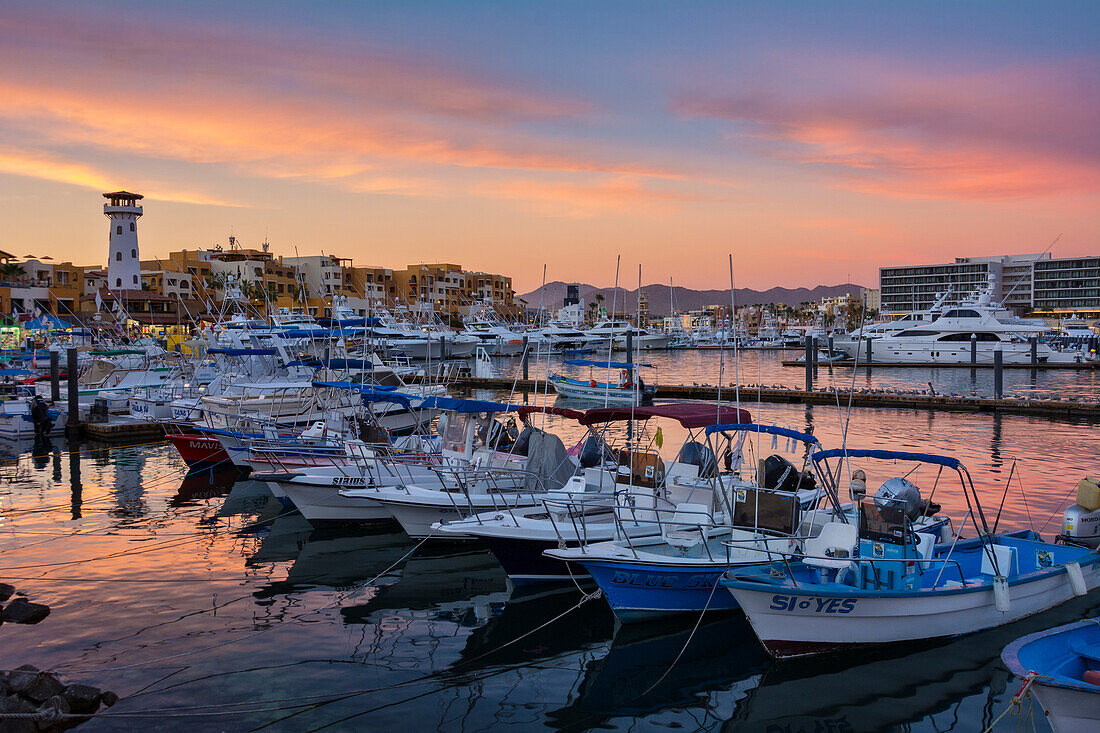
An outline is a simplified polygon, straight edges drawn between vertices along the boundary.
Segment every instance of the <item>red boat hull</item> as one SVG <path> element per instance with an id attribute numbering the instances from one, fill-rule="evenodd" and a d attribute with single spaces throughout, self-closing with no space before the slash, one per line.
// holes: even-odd
<path id="1" fill-rule="evenodd" d="M 217 439 L 198 434 L 171 434 L 167 436 L 175 446 L 183 459 L 190 468 L 210 467 L 217 466 L 228 468 L 233 465 L 229 455 Z"/>

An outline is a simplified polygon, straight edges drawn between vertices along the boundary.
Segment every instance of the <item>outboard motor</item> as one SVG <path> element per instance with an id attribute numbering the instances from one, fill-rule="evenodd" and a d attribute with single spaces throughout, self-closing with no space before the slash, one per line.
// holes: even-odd
<path id="1" fill-rule="evenodd" d="M 1086 546 L 1092 548 L 1100 547 L 1100 478 L 1084 478 L 1078 483 L 1076 503 L 1068 507 L 1064 512 L 1063 531 L 1059 538 L 1067 543 Z"/>
<path id="2" fill-rule="evenodd" d="M 518 436 L 518 432 L 514 423 L 507 425 L 495 420 L 488 423 L 482 433 L 483 444 L 498 451 L 508 451 Z"/>
<path id="3" fill-rule="evenodd" d="M 692 441 L 685 444 L 680 450 L 676 458 L 676 462 L 698 467 L 698 476 L 705 479 L 714 477 L 717 473 L 717 462 L 713 451 L 710 447 L 696 441 Z"/>
<path id="4" fill-rule="evenodd" d="M 909 481 L 899 476 L 886 481 L 875 494 L 875 505 L 882 507 L 888 505 L 888 501 L 893 501 L 903 503 L 906 516 L 911 522 L 921 516 L 926 506 L 921 497 L 919 488 Z"/>
<path id="5" fill-rule="evenodd" d="M 811 489 L 816 485 L 813 475 L 808 472 L 800 472 L 782 455 L 774 454 L 764 459 L 764 473 L 763 482 L 764 488 L 781 491 L 792 492 L 801 489 Z"/>

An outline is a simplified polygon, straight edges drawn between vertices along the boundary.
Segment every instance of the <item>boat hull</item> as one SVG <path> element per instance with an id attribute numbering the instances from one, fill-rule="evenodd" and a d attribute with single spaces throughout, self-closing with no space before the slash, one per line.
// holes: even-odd
<path id="1" fill-rule="evenodd" d="M 525 539 L 480 535 L 479 538 L 495 556 L 509 577 L 515 582 L 523 583 L 568 581 L 572 579 L 589 578 L 588 573 L 580 566 L 573 564 L 572 568 L 564 561 L 545 556 L 543 551 L 559 547 L 557 541 Z M 577 543 L 569 543 L 571 547 Z"/>
<path id="2" fill-rule="evenodd" d="M 311 524 L 319 523 L 384 522 L 392 521 L 393 517 L 388 509 L 376 501 L 362 498 L 341 496 L 338 487 L 302 483 L 282 482 L 280 488 L 282 492 Z"/>
<path id="3" fill-rule="evenodd" d="M 838 592 L 810 587 L 791 588 L 763 583 L 729 582 L 729 591 L 745 612 L 762 645 L 775 657 L 783 658 L 825 653 L 852 647 L 953 637 L 1003 625 L 1058 606 L 1076 596 L 1064 567 L 1048 571 L 1040 577 L 1009 583 L 1009 608 L 1003 612 L 997 610 L 992 585 L 987 583 L 971 587 L 940 588 L 935 591 L 885 592 Z M 1091 590 L 1100 585 L 1100 571 L 1093 560 L 1081 568 L 1086 587 Z"/>
<path id="4" fill-rule="evenodd" d="M 171 434 L 167 436 L 176 448 L 182 458 L 190 469 L 217 467 L 227 467 L 234 465 L 228 453 L 219 441 L 215 438 L 194 434 Z"/>
<path id="5" fill-rule="evenodd" d="M 617 618 L 624 623 L 643 622 L 692 612 L 737 610 L 738 605 L 733 596 L 717 584 L 726 566 L 709 568 L 697 567 L 676 568 L 642 564 L 630 564 L 590 561 L 582 564 L 599 586 Z"/>

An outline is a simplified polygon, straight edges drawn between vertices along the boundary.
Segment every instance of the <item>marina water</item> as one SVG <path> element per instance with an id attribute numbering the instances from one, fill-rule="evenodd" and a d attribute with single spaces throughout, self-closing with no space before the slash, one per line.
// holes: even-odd
<path id="1" fill-rule="evenodd" d="M 570 585 L 524 593 L 512 588 L 493 556 L 472 545 L 418 546 L 394 527 L 316 529 L 274 499 L 263 484 L 224 474 L 185 477 L 184 465 L 169 444 L 113 447 L 55 439 L 47 448 L 13 444 L 0 474 L 0 544 L 4 579 L 53 611 L 40 625 L 1 627 L 0 667 L 29 663 L 117 691 L 123 697 L 109 714 L 95 717 L 81 729 L 105 730 L 134 724 L 168 730 L 409 728 L 419 730 L 680 728 L 741 731 L 981 730 L 1003 711 L 1017 686 L 997 657 L 1003 645 L 1022 634 L 1100 612 L 1100 603 L 1082 599 L 1028 621 L 949 642 L 795 663 L 770 662 L 741 615 L 618 627 L 602 599 L 588 600 Z M 951 453 L 968 465 L 991 515 L 1012 475 L 999 529 L 1034 528 L 1050 539 L 1081 475 L 1097 473 L 1095 426 L 1027 417 L 852 408 L 847 444 Z M 834 407 L 754 404 L 743 401 L 757 421 L 813 430 L 826 446 L 841 445 L 846 411 Z M 579 428 L 547 417 L 547 425 L 569 442 Z M 961 517 L 966 511 L 943 492 L 944 511 Z M 666 425 L 666 448 L 684 437 Z M 917 474 L 909 479 L 928 488 L 936 477 Z M 996 730 L 1016 725 L 1007 717 Z"/>

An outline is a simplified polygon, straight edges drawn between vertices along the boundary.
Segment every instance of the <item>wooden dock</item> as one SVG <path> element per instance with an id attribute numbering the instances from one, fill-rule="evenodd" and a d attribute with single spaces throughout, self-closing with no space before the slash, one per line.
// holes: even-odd
<path id="1" fill-rule="evenodd" d="M 835 405 L 838 399 L 845 407 L 850 401 L 853 406 L 861 407 L 1017 414 L 1050 417 L 1100 420 L 1100 403 L 1053 400 L 1015 399 L 999 399 L 896 392 L 831 391 L 819 390 L 808 391 L 795 389 L 743 387 L 739 393 L 743 403 L 759 401 L 769 403 Z M 457 380 L 455 386 L 465 390 L 479 389 L 514 390 L 520 394 L 545 391 L 554 392 L 543 380 L 518 380 L 468 377 Z M 657 385 L 656 399 L 683 399 L 713 401 L 718 400 L 719 388 L 712 385 Z M 734 396 L 733 387 L 727 387 L 720 390 L 723 401 L 732 401 Z"/>
<path id="2" fill-rule="evenodd" d="M 147 441 L 163 438 L 165 434 L 164 427 L 161 423 L 124 417 L 113 416 L 106 422 L 86 422 L 81 424 L 82 435 L 85 439 L 108 443 L 129 443 Z"/>

